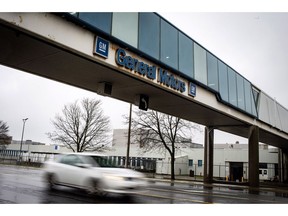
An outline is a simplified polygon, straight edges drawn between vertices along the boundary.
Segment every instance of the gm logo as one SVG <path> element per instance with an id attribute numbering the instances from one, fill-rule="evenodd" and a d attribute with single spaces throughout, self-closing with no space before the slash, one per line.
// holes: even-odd
<path id="1" fill-rule="evenodd" d="M 95 52 L 94 53 L 99 55 L 105 58 L 108 58 L 109 46 L 109 41 L 106 40 L 98 36 L 96 38 L 95 48 Z"/>

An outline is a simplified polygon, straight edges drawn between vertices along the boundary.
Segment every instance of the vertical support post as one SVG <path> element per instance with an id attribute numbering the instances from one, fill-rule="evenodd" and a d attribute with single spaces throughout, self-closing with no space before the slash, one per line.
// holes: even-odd
<path id="1" fill-rule="evenodd" d="M 253 187 L 259 187 L 259 128 L 256 126 L 252 126 L 250 127 L 249 138 L 249 162 L 249 185 Z"/>
<path id="2" fill-rule="evenodd" d="M 282 182 L 283 182 L 283 153 L 281 148 L 278 148 L 278 169 L 279 181 Z"/>
<path id="3" fill-rule="evenodd" d="M 280 182 L 284 182 L 284 183 L 288 182 L 288 156 L 287 151 L 284 150 L 279 148 L 279 157 L 278 161 L 279 170 L 278 175 L 279 173 L 279 178 Z"/>
<path id="4" fill-rule="evenodd" d="M 282 151 L 282 155 L 283 161 L 282 160 L 283 166 L 282 164 L 283 172 L 282 171 L 283 178 L 282 176 L 283 180 L 283 183 L 287 183 L 288 181 L 288 156 L 286 151 Z"/>
<path id="5" fill-rule="evenodd" d="M 132 103 L 130 103 L 129 118 L 129 122 L 128 135 L 127 150 L 126 156 L 125 167 L 128 168 L 130 164 L 129 156 L 130 152 L 130 142 L 131 130 L 131 126 L 132 110 Z"/>
<path id="6" fill-rule="evenodd" d="M 212 183 L 213 181 L 213 172 L 214 146 L 214 128 L 210 127 L 205 127 L 205 132 L 204 157 L 204 183 Z"/>

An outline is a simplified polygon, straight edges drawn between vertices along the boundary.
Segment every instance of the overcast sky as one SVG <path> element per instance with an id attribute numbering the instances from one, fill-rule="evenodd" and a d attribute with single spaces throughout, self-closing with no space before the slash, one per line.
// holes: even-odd
<path id="1" fill-rule="evenodd" d="M 276 99 L 279 103 L 288 108 L 288 102 L 287 97 L 288 87 L 287 83 L 288 77 L 287 71 L 288 67 L 287 53 L 288 47 L 288 29 L 287 25 L 288 17 L 288 13 L 171 13 L 158 12 L 161 15 L 207 49 L 249 80 L 256 86 L 270 96 Z M 0 65 L 0 119 L 8 123 L 10 131 L 9 134 L 16 140 L 20 140 L 23 126 L 22 118 L 29 118 L 26 124 L 25 129 L 24 140 L 29 139 L 39 142 L 50 143 L 46 133 L 53 130 L 51 121 L 57 113 L 60 113 L 65 104 L 79 100 L 85 97 L 101 99 L 104 112 L 109 116 L 114 129 L 121 128 L 128 128 L 123 123 L 122 114 L 129 114 L 129 104 L 70 86 L 23 72 L 8 68 Z M 215 143 L 219 143 L 234 142 L 238 140 L 242 143 L 247 140 L 232 136 L 227 137 L 220 133 L 215 133 Z M 196 142 L 203 143 L 203 136 L 194 138 Z"/>

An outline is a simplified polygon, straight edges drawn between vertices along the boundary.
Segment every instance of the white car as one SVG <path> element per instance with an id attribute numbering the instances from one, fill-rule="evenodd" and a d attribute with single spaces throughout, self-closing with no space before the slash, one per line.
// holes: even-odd
<path id="1" fill-rule="evenodd" d="M 53 161 L 49 161 L 45 162 L 43 167 L 44 171 L 44 177 L 48 185 L 49 189 L 53 189 L 57 185 L 65 186 L 83 189 L 91 194 L 104 195 L 109 192 L 113 193 L 128 194 L 139 192 L 147 186 L 147 181 L 144 174 L 130 169 L 110 167 L 108 158 L 100 155 L 87 153 L 70 153 L 60 155 Z"/>

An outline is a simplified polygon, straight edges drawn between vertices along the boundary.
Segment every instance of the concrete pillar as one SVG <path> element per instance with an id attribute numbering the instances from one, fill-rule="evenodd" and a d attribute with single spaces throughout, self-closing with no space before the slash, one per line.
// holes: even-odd
<path id="1" fill-rule="evenodd" d="M 256 126 L 252 126 L 250 127 L 249 138 L 249 162 L 249 185 L 253 187 L 259 187 L 259 128 Z"/>
<path id="2" fill-rule="evenodd" d="M 279 148 L 278 151 L 278 167 L 279 181 L 282 182 L 283 182 L 283 156 L 282 149 Z"/>
<path id="3" fill-rule="evenodd" d="M 205 131 L 204 156 L 204 183 L 212 183 L 213 181 L 213 167 L 214 143 L 214 129 L 211 127 L 205 127 Z"/>
<path id="4" fill-rule="evenodd" d="M 283 149 L 280 149 L 279 147 L 279 158 L 278 162 L 279 170 L 278 175 L 279 173 L 279 181 L 282 182 L 286 182 L 284 183 L 288 182 L 288 156 L 287 152 Z"/>
<path id="5" fill-rule="evenodd" d="M 288 181 L 288 155 L 286 151 L 282 151 L 283 155 L 283 183 L 287 183 Z"/>

